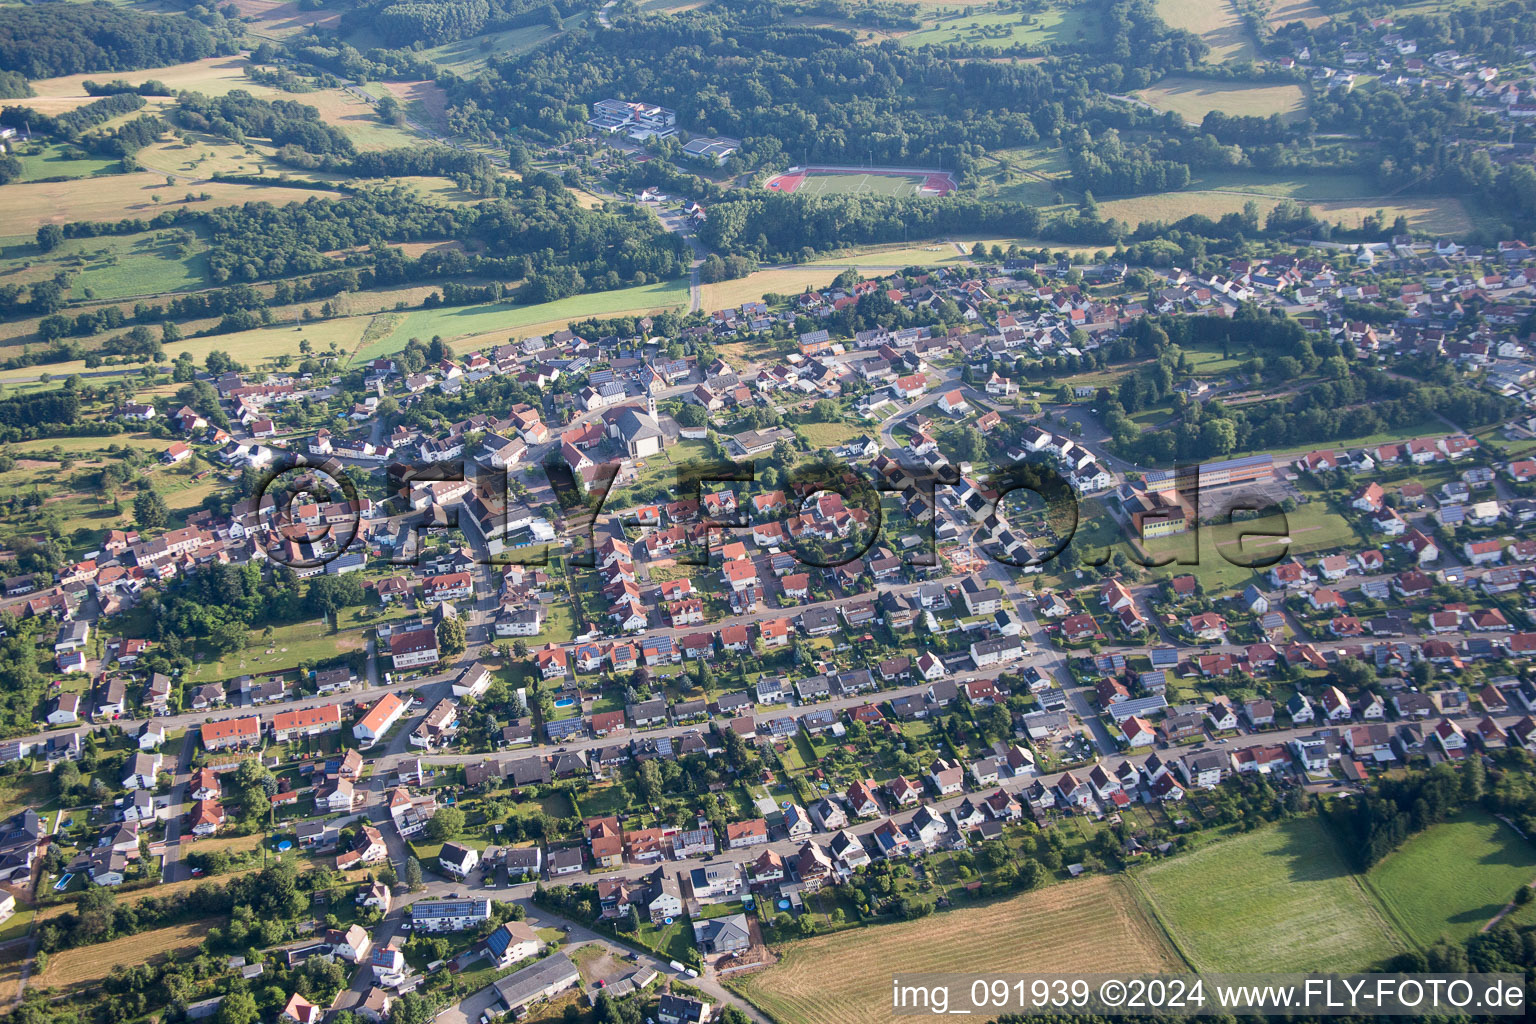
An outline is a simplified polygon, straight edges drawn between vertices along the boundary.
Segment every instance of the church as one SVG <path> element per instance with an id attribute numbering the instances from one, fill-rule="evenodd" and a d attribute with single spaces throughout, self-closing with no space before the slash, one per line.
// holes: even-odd
<path id="1" fill-rule="evenodd" d="M 661 453 L 667 438 L 658 424 L 654 395 L 648 387 L 646 398 L 646 406 L 644 411 L 633 405 L 622 406 L 604 411 L 603 416 L 609 437 L 618 441 L 630 458 L 642 458 Z"/>

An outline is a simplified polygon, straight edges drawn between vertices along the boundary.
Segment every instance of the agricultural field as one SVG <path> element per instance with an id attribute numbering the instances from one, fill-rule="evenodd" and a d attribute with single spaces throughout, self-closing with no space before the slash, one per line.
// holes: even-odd
<path id="1" fill-rule="evenodd" d="M 250 33 L 266 38 L 280 39 L 315 28 L 334 29 L 341 17 L 341 11 L 323 9 L 303 10 L 296 0 L 232 0 Z"/>
<path id="2" fill-rule="evenodd" d="M 1275 197 L 1332 202 L 1367 199 L 1378 191 L 1371 181 L 1363 175 L 1343 173 L 1330 173 L 1299 175 L 1292 178 L 1273 179 L 1252 171 L 1201 172 L 1192 178 L 1190 189 L 1202 191 L 1227 192 L 1254 198 Z"/>
<path id="3" fill-rule="evenodd" d="M 1232 0 L 1156 0 L 1157 13 L 1170 27 L 1187 30 L 1201 37 L 1211 49 L 1205 59 L 1214 63 L 1259 58 L 1258 50 L 1246 29 Z"/>
<path id="4" fill-rule="evenodd" d="M 772 293 L 788 295 L 799 294 L 807 288 L 824 289 L 839 272 L 830 269 L 781 268 L 757 271 L 744 278 L 701 285 L 701 304 L 705 311 L 736 307 L 747 301 L 760 300 L 764 294 Z"/>
<path id="5" fill-rule="evenodd" d="M 1268 84 L 1214 81 L 1179 77 L 1168 77 L 1138 93 L 1139 98 L 1156 107 L 1176 113 L 1189 122 L 1198 123 L 1211 111 L 1219 111 L 1231 116 L 1269 116 L 1277 113 L 1289 121 L 1305 116 L 1306 95 L 1301 86 L 1292 83 Z"/>
<path id="6" fill-rule="evenodd" d="M 675 280 L 603 292 L 586 293 L 547 303 L 528 305 L 500 303 L 412 311 L 403 315 L 390 333 L 366 346 L 358 355 L 361 359 L 401 350 L 411 336 L 427 340 L 434 336 L 453 339 L 469 336 L 499 336 L 499 343 L 504 343 L 509 332 L 524 330 L 530 326 L 581 319 L 585 317 L 648 313 L 687 305 L 688 287 L 686 280 Z"/>
<path id="7" fill-rule="evenodd" d="M 1472 221 L 1461 201 L 1453 197 L 1405 197 L 1386 198 L 1304 202 L 1318 217 L 1341 223 L 1346 227 L 1358 227 L 1364 219 L 1381 211 L 1389 221 L 1402 214 L 1414 230 L 1438 234 L 1459 234 L 1471 229 Z M 1101 216 L 1117 218 L 1134 225 L 1150 221 L 1171 223 L 1197 213 L 1214 218 L 1242 211 L 1247 202 L 1252 201 L 1257 205 L 1261 220 L 1278 201 L 1278 197 L 1259 194 L 1248 195 L 1236 192 L 1192 189 L 1130 198 L 1105 200 L 1098 203 Z"/>
<path id="8" fill-rule="evenodd" d="M 1266 13 L 1266 21 L 1271 27 L 1276 28 L 1299 21 L 1309 28 L 1314 28 L 1327 22 L 1329 16 L 1319 8 L 1314 0 L 1272 0 Z"/>
<path id="9" fill-rule="evenodd" d="M 187 90 L 212 95 L 222 95 L 234 89 L 242 89 L 262 98 L 289 97 L 286 93 L 251 81 L 246 75 L 247 59 L 237 56 L 216 56 L 201 60 L 141 71 L 87 73 L 36 80 L 31 83 L 36 96 L 18 102 L 45 113 L 58 113 L 94 100 L 84 89 L 84 81 L 108 82 L 120 78 L 134 84 L 155 80 L 166 84 L 174 91 Z M 146 111 L 172 103 L 173 97 L 147 97 Z"/>
<path id="10" fill-rule="evenodd" d="M 1518 888 L 1536 880 L 1536 848 L 1503 823 L 1481 811 L 1471 811 L 1416 835 L 1365 874 L 1367 885 L 1388 915 L 1414 943 L 1426 947 L 1442 937 L 1458 944 L 1477 932 L 1503 909 Z"/>
<path id="11" fill-rule="evenodd" d="M 776 1020 L 804 1024 L 871 1024 L 889 1019 L 891 973 L 976 971 L 980 966 L 999 972 L 1102 971 L 1162 971 L 1178 969 L 1182 964 L 1154 922 L 1143 913 L 1123 877 L 1095 876 L 1052 886 L 983 906 L 949 911 L 921 920 L 846 931 L 786 945 L 778 964 L 732 985 Z"/>
<path id="12" fill-rule="evenodd" d="M 1404 949 L 1404 943 L 1393 927 L 1384 920 L 1322 825 L 1314 817 L 1303 817 L 1218 842 L 1138 872 L 1134 879 L 1178 948 L 1199 972 L 1361 970 Z"/>
<path id="13" fill-rule="evenodd" d="M 955 44 L 1006 47 L 1021 45 L 1064 47 L 1087 42 L 1097 37 L 1096 11 L 1089 4 L 1070 6 L 1053 6 L 1041 12 L 989 11 L 968 15 L 942 13 L 932 25 L 918 31 L 901 36 L 901 44 L 908 47 Z"/>
<path id="14" fill-rule="evenodd" d="M 199 921 L 152 930 L 103 943 L 59 951 L 50 957 L 47 970 L 32 982 L 42 987 L 66 987 L 98 983 L 108 975 L 116 965 L 154 962 L 171 953 L 177 953 L 196 947 L 213 922 Z"/>
<path id="15" fill-rule="evenodd" d="M 860 247 L 810 261 L 806 266 L 859 267 L 891 267 L 898 268 L 910 265 L 932 266 L 964 263 L 969 261 L 969 248 L 962 249 L 952 242 L 942 241 L 924 245 L 885 247 Z"/>
<path id="16" fill-rule="evenodd" d="M 131 217 L 152 218 L 159 210 L 187 205 L 186 196 L 191 195 L 194 208 L 237 205 L 258 200 L 280 204 L 300 202 L 312 196 L 336 199 L 338 192 L 251 185 L 212 181 L 183 181 L 167 186 L 164 173 L 137 172 L 58 182 L 11 183 L 0 192 L 0 220 L 5 223 L 7 235 L 35 234 L 39 225 L 77 221 L 113 221 Z"/>

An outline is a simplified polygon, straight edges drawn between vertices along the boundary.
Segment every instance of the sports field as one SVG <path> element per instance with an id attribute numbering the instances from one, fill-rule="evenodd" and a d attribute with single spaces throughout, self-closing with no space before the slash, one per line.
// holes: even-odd
<path id="1" fill-rule="evenodd" d="M 1536 880 L 1536 849 L 1505 825 L 1481 811 L 1469 811 L 1451 821 L 1436 825 L 1413 837 L 1366 873 L 1367 884 L 1399 927 L 1418 944 L 1428 946 L 1443 936 L 1458 945 L 1489 922 L 1512 898 L 1518 887 Z"/>
<path id="2" fill-rule="evenodd" d="M 949 194 L 957 185 L 947 172 L 926 170 L 835 168 L 792 168 L 783 174 L 772 177 L 764 184 L 768 190 L 790 194 L 813 196 L 862 194 L 903 197 L 920 195 L 941 196 Z"/>
<path id="3" fill-rule="evenodd" d="M 1344 860 L 1330 835 L 1314 817 L 1303 817 L 1215 843 L 1194 852 L 1153 865 L 1135 876 L 1173 940 L 1196 970 L 1209 972 L 1361 970 L 1404 949 L 1403 941 L 1378 910 Z"/>
<path id="4" fill-rule="evenodd" d="M 1153 921 L 1148 920 L 1122 877 L 1095 876 L 1052 886 L 976 908 L 949 911 L 920 920 L 847 931 L 788 944 L 776 966 L 741 980 L 738 987 L 751 1001 L 783 1024 L 870 1024 L 891 1019 L 891 980 L 893 973 L 991 971 L 1045 973 L 1052 971 L 1152 971 L 1180 969 L 1180 962 Z"/>

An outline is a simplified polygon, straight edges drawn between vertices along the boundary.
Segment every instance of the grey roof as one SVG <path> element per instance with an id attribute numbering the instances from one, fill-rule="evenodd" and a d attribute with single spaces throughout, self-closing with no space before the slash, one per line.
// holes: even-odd
<path id="1" fill-rule="evenodd" d="M 662 432 L 652 417 L 631 408 L 623 411 L 617 419 L 616 424 L 624 441 L 633 442 L 643 439 L 662 437 Z"/>
<path id="2" fill-rule="evenodd" d="M 549 992 L 579 982 L 580 976 L 575 964 L 563 953 L 556 953 L 525 968 L 495 982 L 494 986 L 504 1003 L 511 1009 L 515 1009 Z"/>

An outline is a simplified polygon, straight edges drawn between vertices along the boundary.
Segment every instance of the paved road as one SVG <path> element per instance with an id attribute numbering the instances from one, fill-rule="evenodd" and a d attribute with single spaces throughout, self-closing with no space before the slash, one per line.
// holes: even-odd
<path id="1" fill-rule="evenodd" d="M 200 742 L 200 733 L 195 729 L 189 729 L 184 737 L 178 763 L 173 770 L 173 786 L 168 798 L 168 816 L 165 829 L 165 853 L 162 859 L 162 882 L 172 882 L 191 877 L 190 870 L 181 859 L 180 829 L 182 816 L 174 810 L 186 801 L 192 757 Z"/>
<path id="2" fill-rule="evenodd" d="M 653 204 L 646 204 L 652 207 L 661 224 L 667 231 L 679 235 L 688 245 L 693 252 L 694 258 L 690 265 L 690 312 L 700 311 L 702 307 L 702 297 L 700 271 L 703 261 L 709 254 L 707 250 L 697 238 L 690 218 L 679 210 L 658 208 Z"/>

